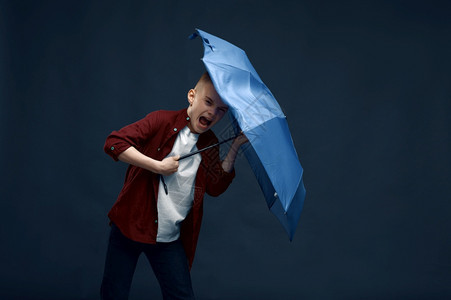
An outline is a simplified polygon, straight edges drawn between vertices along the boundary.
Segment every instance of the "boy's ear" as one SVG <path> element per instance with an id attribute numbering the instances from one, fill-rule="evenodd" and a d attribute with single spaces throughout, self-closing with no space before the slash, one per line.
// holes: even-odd
<path id="1" fill-rule="evenodd" d="M 195 93 L 196 91 L 194 89 L 190 89 L 188 92 L 187 97 L 188 101 L 190 104 L 191 105 L 192 105 L 194 101 Z"/>

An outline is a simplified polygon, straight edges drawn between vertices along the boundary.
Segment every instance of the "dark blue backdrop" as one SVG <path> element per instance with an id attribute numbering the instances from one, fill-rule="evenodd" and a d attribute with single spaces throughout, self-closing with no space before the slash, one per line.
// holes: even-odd
<path id="1" fill-rule="evenodd" d="M 297 150 L 304 168 L 307 198 L 294 241 L 290 243 L 282 228 L 267 209 L 256 182 L 244 158 L 238 159 L 236 181 L 223 196 L 206 199 L 204 221 L 192 274 L 194 287 L 199 299 L 443 299 L 451 296 L 450 146 L 451 80 L 451 1 L 437 1 L 241 1 L 141 1 L 114 3 L 110 1 L 2 1 L 0 7 L 0 60 L 1 196 L 0 299 L 97 299 L 109 231 L 107 213 L 120 190 L 126 166 L 112 161 L 102 150 L 105 137 L 113 130 L 132 122 L 157 109 L 180 109 L 187 105 L 186 94 L 203 71 L 201 42 L 186 39 L 196 27 L 226 39 L 246 50 L 256 69 L 278 100 L 287 116 Z M 148 299 L 160 293 L 147 262 L 143 256 L 134 278 L 131 299 Z M 222 122 L 217 130 L 227 129 L 227 122 Z"/>

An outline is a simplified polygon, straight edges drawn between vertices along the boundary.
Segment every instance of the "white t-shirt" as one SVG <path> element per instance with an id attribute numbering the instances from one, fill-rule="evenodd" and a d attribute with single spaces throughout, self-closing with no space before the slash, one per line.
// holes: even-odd
<path id="1" fill-rule="evenodd" d="M 178 162 L 179 166 L 178 171 L 168 176 L 164 176 L 164 180 L 167 186 L 168 194 L 166 194 L 162 183 L 160 179 L 157 203 L 158 217 L 158 223 L 157 242 L 170 242 L 178 239 L 180 234 L 180 224 L 186 217 L 192 207 L 194 196 L 194 188 L 197 171 L 201 161 L 201 155 L 197 154 Z M 178 155 L 183 155 L 198 149 L 196 145 L 199 134 L 192 133 L 188 127 L 184 127 L 179 133 L 173 146 L 172 150 L 167 157 Z"/>

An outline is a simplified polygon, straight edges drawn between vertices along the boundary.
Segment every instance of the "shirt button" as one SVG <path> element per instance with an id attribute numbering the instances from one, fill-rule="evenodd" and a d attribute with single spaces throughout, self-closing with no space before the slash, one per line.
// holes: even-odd
<path id="1" fill-rule="evenodd" d="M 111 149 L 112 151 L 116 149 L 115 148 L 113 145 L 110 149 Z"/>
<path id="2" fill-rule="evenodd" d="M 153 221 L 156 223 L 158 223 L 158 220 Z"/>
<path id="3" fill-rule="evenodd" d="M 160 151 L 160 148 L 158 148 L 157 151 Z"/>
<path id="4" fill-rule="evenodd" d="M 177 128 L 172 129 L 174 130 L 175 133 L 177 130 Z"/>

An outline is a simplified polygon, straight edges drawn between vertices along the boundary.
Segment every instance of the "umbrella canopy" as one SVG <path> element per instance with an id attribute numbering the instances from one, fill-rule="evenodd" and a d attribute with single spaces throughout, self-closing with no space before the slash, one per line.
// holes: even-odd
<path id="1" fill-rule="evenodd" d="M 203 62 L 221 99 L 228 105 L 234 124 L 242 130 L 249 140 L 251 147 L 245 147 L 244 153 L 255 175 L 263 193 L 268 206 L 271 211 L 279 220 L 292 240 L 300 217 L 306 193 L 302 179 L 303 171 L 291 137 L 286 118 L 279 105 L 270 91 L 259 77 L 243 50 L 226 41 L 198 29 L 191 37 L 193 39 L 197 36 L 201 36 L 204 47 Z"/>

